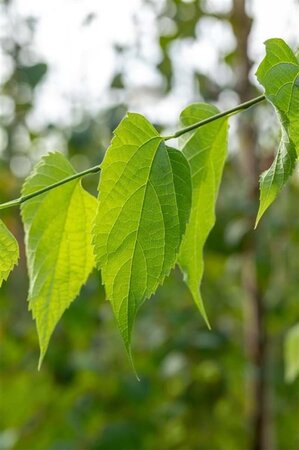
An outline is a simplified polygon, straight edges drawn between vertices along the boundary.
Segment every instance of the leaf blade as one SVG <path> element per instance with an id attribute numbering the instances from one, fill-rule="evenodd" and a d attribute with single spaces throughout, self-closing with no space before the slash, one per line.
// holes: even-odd
<path id="1" fill-rule="evenodd" d="M 262 216 L 275 199 L 284 186 L 294 170 L 299 151 L 299 119 L 298 115 L 299 105 L 299 64 L 297 59 L 293 52 L 283 40 L 279 39 L 271 39 L 265 42 L 266 48 L 266 55 L 264 59 L 261 63 L 256 73 L 259 82 L 264 87 L 267 100 L 273 105 L 279 119 L 281 126 L 281 139 L 277 154 L 270 168 L 263 173 L 260 178 L 260 203 L 255 226 L 256 227 Z"/>
<path id="2" fill-rule="evenodd" d="M 79 293 L 94 265 L 94 260 L 91 242 L 91 229 L 97 203 L 96 199 L 83 189 L 79 180 L 75 180 L 35 197 L 22 204 L 21 212 L 25 230 L 25 245 L 30 284 L 28 297 L 29 307 L 36 322 L 40 348 L 40 367 L 48 346 L 50 338 L 58 322 L 62 315 Z M 75 173 L 73 168 L 61 153 L 50 153 L 41 159 L 23 185 L 22 194 L 26 195 L 49 185 Z"/>
<path id="3" fill-rule="evenodd" d="M 227 118 L 222 118 L 194 131 L 184 143 L 182 151 L 190 165 L 192 182 L 192 204 L 189 222 L 182 243 L 178 260 L 186 283 L 198 308 L 209 327 L 209 323 L 199 288 L 204 270 L 203 251 L 206 240 L 215 222 L 215 205 L 227 151 Z M 217 108 L 203 103 L 189 105 L 182 113 L 181 118 L 182 124 L 186 126 L 205 119 L 218 113 Z"/>
<path id="4" fill-rule="evenodd" d="M 178 197 L 175 184 L 179 185 L 179 179 L 172 174 L 179 172 L 177 165 L 181 163 L 182 171 L 190 179 L 188 162 L 183 163 L 183 157 L 176 154 L 177 150 L 167 148 L 158 133 L 144 117 L 138 114 L 129 113 L 115 130 L 113 140 L 104 158 L 99 186 L 99 203 L 94 230 L 94 244 L 97 267 L 101 270 L 107 296 L 111 302 L 115 317 L 131 361 L 131 334 L 137 312 L 142 303 L 153 294 L 174 266 L 187 219 L 191 193 L 191 185 L 182 191 L 182 198 Z"/>

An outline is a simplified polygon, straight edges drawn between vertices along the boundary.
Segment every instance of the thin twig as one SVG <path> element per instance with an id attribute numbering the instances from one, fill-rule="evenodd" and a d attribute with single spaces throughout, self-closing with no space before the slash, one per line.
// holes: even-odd
<path id="1" fill-rule="evenodd" d="M 215 115 L 186 127 L 181 129 L 177 131 L 171 135 L 163 137 L 163 140 L 166 141 L 180 136 L 226 116 L 229 116 L 243 111 L 247 109 L 256 104 L 265 100 L 265 95 L 262 95 L 253 99 L 236 106 L 236 107 L 230 109 L 219 113 Z M 15 206 L 19 205 L 26 201 L 60 186 L 66 183 L 93 173 L 98 173 L 101 169 L 99 165 L 97 165 L 88 169 L 65 178 L 36 191 L 5 203 L 0 204 L 0 210 L 6 209 Z"/>

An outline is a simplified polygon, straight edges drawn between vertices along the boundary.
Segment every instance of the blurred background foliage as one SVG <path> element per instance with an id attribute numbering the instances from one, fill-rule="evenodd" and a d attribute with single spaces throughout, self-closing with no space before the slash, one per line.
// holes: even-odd
<path id="1" fill-rule="evenodd" d="M 232 122 L 231 147 L 217 208 L 217 223 L 206 245 L 203 294 L 213 330 L 209 332 L 197 311 L 178 271 L 174 271 L 154 297 L 141 308 L 135 329 L 134 350 L 136 364 L 141 381 L 137 382 L 129 364 L 98 274 L 94 272 L 78 298 L 64 316 L 54 335 L 41 371 L 37 373 L 38 345 L 34 323 L 27 309 L 26 296 L 28 285 L 23 244 L 23 233 L 18 209 L 3 211 L 1 216 L 21 245 L 21 262 L 0 292 L 1 381 L 0 388 L 0 449 L 31 450 L 208 450 L 272 449 L 294 450 L 299 448 L 299 381 L 285 384 L 283 361 L 283 339 L 288 328 L 299 320 L 299 258 L 299 212 L 298 208 L 299 180 L 295 177 L 262 222 L 257 232 L 252 232 L 252 222 L 257 206 L 257 176 L 271 161 L 277 143 L 274 116 L 267 106 L 263 105 Z M 243 0 L 236 0 L 227 8 L 212 7 L 216 2 L 171 0 L 160 2 L 144 0 L 141 7 L 150 11 L 156 25 L 156 39 L 160 49 L 159 58 L 148 60 L 160 80 L 158 84 L 140 83 L 134 87 L 128 80 L 128 71 L 132 71 L 131 56 L 137 61 L 145 58 L 143 40 L 147 30 L 136 20 L 140 40 L 129 46 L 115 44 L 116 65 L 106 93 L 107 107 L 91 112 L 88 104 L 72 104 L 72 118 L 68 124 L 48 123 L 37 129 L 29 124 L 40 88 L 47 78 L 50 68 L 35 52 L 33 39 L 37 23 L 34 17 L 22 18 L 13 14 L 13 0 L 0 3 L 2 19 L 13 20 L 14 26 L 1 33 L 2 60 L 5 65 L 0 86 L 0 200 L 4 201 L 17 197 L 24 177 L 41 155 L 50 150 L 64 151 L 79 171 L 96 164 L 102 159 L 113 130 L 126 112 L 150 98 L 153 103 L 178 96 L 194 101 L 208 101 L 224 107 L 254 96 L 257 92 L 250 82 L 251 62 L 246 48 L 253 23 Z M 216 25 L 225 38 L 227 27 L 234 38 L 228 52 L 218 51 L 215 57 L 217 76 L 211 76 L 195 68 L 189 72 L 177 62 L 174 55 L 179 48 L 193 46 L 201 40 L 202 23 L 212 31 Z M 164 116 L 156 119 L 156 127 L 166 129 L 175 126 L 164 108 Z M 96 192 L 96 175 L 82 181 L 88 190 Z M 92 10 L 83 20 L 87 28 L 95 18 Z"/>

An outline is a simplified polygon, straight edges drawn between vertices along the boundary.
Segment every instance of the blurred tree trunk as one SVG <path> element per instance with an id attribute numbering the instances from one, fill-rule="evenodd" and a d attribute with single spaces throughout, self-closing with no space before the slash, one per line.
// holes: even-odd
<path id="1" fill-rule="evenodd" d="M 257 272 L 257 262 L 259 250 L 259 240 L 258 231 L 250 231 L 246 243 L 243 255 L 242 277 L 245 294 L 244 318 L 245 324 L 245 349 L 249 363 L 249 376 L 247 389 L 248 417 L 250 432 L 249 450 L 273 450 L 271 419 L 271 413 L 269 409 L 268 394 L 269 390 L 266 382 L 267 354 L 265 324 L 265 311 L 263 301 L 263 293 L 258 281 Z M 253 230 L 259 195 L 258 189 L 259 167 L 259 161 L 256 151 L 257 141 L 255 128 L 251 110 L 246 115 L 240 116 L 238 132 L 240 147 L 240 153 L 241 169 L 246 183 L 249 227 Z M 251 67 L 251 62 L 248 55 L 248 41 L 253 20 L 248 16 L 246 9 L 246 0 L 233 0 L 233 7 L 231 21 L 237 43 L 235 66 L 237 75 L 236 88 L 242 103 L 255 95 L 255 90 L 249 80 L 249 74 Z"/>

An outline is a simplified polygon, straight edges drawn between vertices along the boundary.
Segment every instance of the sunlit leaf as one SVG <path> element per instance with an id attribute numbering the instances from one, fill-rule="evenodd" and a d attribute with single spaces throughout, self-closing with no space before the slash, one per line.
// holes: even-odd
<path id="1" fill-rule="evenodd" d="M 270 168 L 261 175 L 260 182 L 260 204 L 255 225 L 257 225 L 261 217 L 274 200 L 293 172 L 299 152 L 299 64 L 297 59 L 292 51 L 282 39 L 271 39 L 266 42 L 266 55 L 259 67 L 256 74 L 259 81 L 264 87 L 266 97 L 273 105 L 277 113 L 281 126 L 281 139 L 277 153 L 274 161 Z"/>
<path id="2" fill-rule="evenodd" d="M 192 188 L 192 205 L 190 218 L 182 244 L 179 256 L 179 264 L 184 274 L 184 278 L 201 313 L 208 322 L 199 287 L 202 279 L 204 267 L 203 256 L 203 249 L 207 238 L 215 222 L 215 205 L 227 150 L 227 120 L 223 118 L 206 125 L 189 134 L 183 145 L 183 152 L 191 168 Z M 219 113 L 217 108 L 203 103 L 189 105 L 182 113 L 181 118 L 182 123 L 185 127 Z"/>
<path id="3" fill-rule="evenodd" d="M 2 284 L 7 279 L 14 266 L 17 264 L 19 256 L 19 249 L 17 241 L 4 224 L 0 219 L 0 288 Z"/>
<path id="4" fill-rule="evenodd" d="M 129 113 L 115 130 L 113 139 L 101 167 L 102 171 L 99 186 L 99 203 L 94 230 L 94 243 L 97 266 L 101 269 L 107 296 L 111 302 L 115 316 L 127 350 L 131 358 L 131 333 L 135 317 L 139 306 L 154 293 L 174 265 L 189 214 L 191 199 L 191 184 L 189 167 L 183 155 L 178 151 L 167 147 L 157 132 L 147 120 L 139 114 Z"/>
<path id="5" fill-rule="evenodd" d="M 96 199 L 83 189 L 80 181 L 75 180 L 35 197 L 22 204 L 22 217 L 25 229 L 25 241 L 28 267 L 30 282 L 28 299 L 30 308 L 36 321 L 41 353 L 40 365 L 45 354 L 50 338 L 57 323 L 66 309 L 79 293 L 94 265 L 94 259 L 91 241 L 92 221 L 93 223 L 97 203 Z M 61 153 L 51 153 L 41 159 L 23 185 L 22 195 L 27 195 L 69 176 L 75 173 L 74 169 Z"/>

